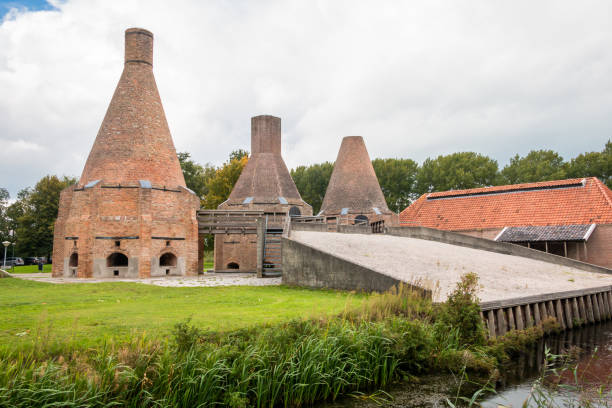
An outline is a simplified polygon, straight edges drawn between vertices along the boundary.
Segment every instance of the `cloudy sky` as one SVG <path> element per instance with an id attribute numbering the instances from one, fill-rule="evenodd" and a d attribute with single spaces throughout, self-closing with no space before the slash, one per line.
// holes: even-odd
<path id="1" fill-rule="evenodd" d="M 124 30 L 130 27 L 145 27 L 155 34 L 154 71 L 177 151 L 189 151 L 197 162 L 220 164 L 234 148 L 249 148 L 250 116 L 270 113 L 283 119 L 283 154 L 289 167 L 335 159 L 342 135 L 364 135 L 371 157 L 409 157 L 421 162 L 425 158 L 458 151 L 474 151 L 495 157 L 502 167 L 513 154 L 541 148 L 554 149 L 568 159 L 583 151 L 600 151 L 612 134 L 612 3 L 608 1 L 385 1 L 328 0 L 230 1 L 74 0 L 46 2 L 40 0 L 0 1 L 0 187 L 7 187 L 12 195 L 47 174 L 79 176 L 122 70 Z"/>

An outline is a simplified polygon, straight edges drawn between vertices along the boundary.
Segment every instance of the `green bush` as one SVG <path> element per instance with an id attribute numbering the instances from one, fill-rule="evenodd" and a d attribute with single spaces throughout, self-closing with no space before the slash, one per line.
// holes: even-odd
<path id="1" fill-rule="evenodd" d="M 440 310 L 439 321 L 442 326 L 437 329 L 449 333 L 456 329 L 457 339 L 459 347 L 471 347 L 484 345 L 486 341 L 486 336 L 482 320 L 480 316 L 480 311 L 479 300 L 476 295 L 479 286 L 478 281 L 478 276 L 474 273 L 467 273 L 461 277 L 461 279 L 456 288 L 449 294 L 447 302 L 442 305 Z"/>

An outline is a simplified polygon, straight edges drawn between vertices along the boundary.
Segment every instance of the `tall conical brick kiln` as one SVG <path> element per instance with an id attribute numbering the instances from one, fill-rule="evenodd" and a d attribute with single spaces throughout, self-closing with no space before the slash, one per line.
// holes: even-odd
<path id="1" fill-rule="evenodd" d="M 251 118 L 251 155 L 227 201 L 219 205 L 218 210 L 251 211 L 262 211 L 265 223 L 264 228 L 269 237 L 273 231 L 281 231 L 284 218 L 287 214 L 292 215 L 312 216 L 312 207 L 303 201 L 281 155 L 281 119 L 273 116 L 262 115 Z M 215 271 L 228 270 L 255 271 L 257 267 L 257 237 L 254 235 L 229 233 L 215 235 Z M 264 255 L 264 265 L 271 265 L 276 263 Z"/>
<path id="2" fill-rule="evenodd" d="M 53 257 L 53 276 L 102 277 L 130 277 L 137 278 L 172 275 L 192 275 L 197 273 L 198 253 L 198 234 L 196 211 L 199 207 L 199 198 L 186 187 L 153 74 L 153 33 L 139 28 L 132 28 L 125 31 L 125 58 L 124 69 L 77 185 L 70 187 L 61 192 L 58 217 L 55 225 Z"/>
<path id="3" fill-rule="evenodd" d="M 319 215 L 327 218 L 328 222 L 334 218 L 338 224 L 367 224 L 373 221 L 383 220 L 389 225 L 395 225 L 397 221 L 397 215 L 388 209 L 383 193 L 381 189 L 362 136 L 349 136 L 343 138 L 341 145 L 325 195 Z"/>

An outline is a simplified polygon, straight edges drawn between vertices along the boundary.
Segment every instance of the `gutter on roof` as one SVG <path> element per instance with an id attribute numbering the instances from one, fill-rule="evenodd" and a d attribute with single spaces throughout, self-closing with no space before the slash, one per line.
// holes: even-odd
<path id="1" fill-rule="evenodd" d="M 596 224 L 592 224 L 589 228 L 584 237 L 584 241 L 588 241 L 588 240 L 593 232 L 596 226 Z"/>
<path id="2" fill-rule="evenodd" d="M 498 241 L 498 240 L 504 233 L 507 229 L 508 228 L 507 226 L 503 228 L 494 239 L 494 241 Z"/>

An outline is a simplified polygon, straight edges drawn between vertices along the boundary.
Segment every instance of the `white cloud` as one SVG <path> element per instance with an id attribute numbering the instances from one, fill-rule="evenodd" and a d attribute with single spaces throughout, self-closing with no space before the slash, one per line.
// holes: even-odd
<path id="1" fill-rule="evenodd" d="M 48 173 L 79 175 L 122 70 L 123 30 L 137 25 L 155 32 L 155 74 L 177 150 L 190 152 L 197 161 L 221 163 L 234 148 L 249 148 L 250 116 L 265 113 L 283 118 L 284 154 L 289 167 L 335 159 L 342 135 L 363 135 L 372 157 L 409 157 L 419 159 L 467 149 L 491 155 L 504 165 L 510 155 L 538 148 L 553 148 L 569 159 L 582 151 L 600 150 L 612 133 L 612 52 L 611 3 L 603 1 L 493 2 L 486 0 L 463 3 L 450 2 L 298 1 L 219 2 L 207 1 L 144 1 L 70 0 L 54 4 L 59 11 L 14 12 L 0 24 L 0 137 L 4 157 L 14 155 L 18 160 L 0 160 L 0 185 L 10 188 L 12 195 Z M 38 145 L 36 152 L 23 152 L 7 143 Z"/>

